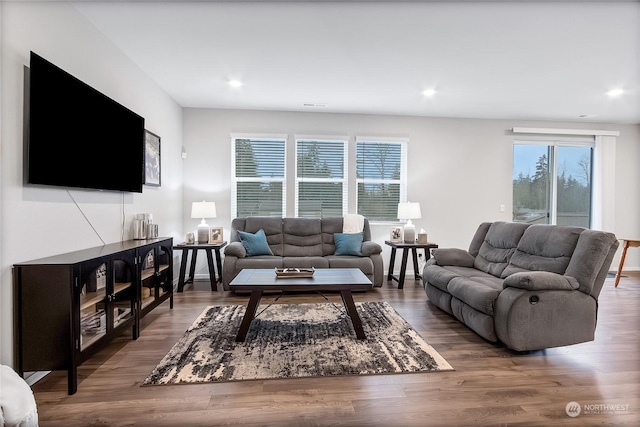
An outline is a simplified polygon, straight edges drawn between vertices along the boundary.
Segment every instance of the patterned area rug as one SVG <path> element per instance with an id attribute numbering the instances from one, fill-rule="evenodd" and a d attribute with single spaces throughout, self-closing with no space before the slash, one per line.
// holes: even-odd
<path id="1" fill-rule="evenodd" d="M 341 305 L 329 303 L 315 304 L 274 304 L 254 319 L 244 343 L 235 343 L 235 337 L 245 310 L 244 306 L 208 306 L 147 378 L 142 385 L 154 385 L 282 378 L 445 371 L 453 369 L 445 359 L 420 337 L 417 333 L 387 302 L 356 303 L 367 339 L 357 340 L 350 321 Z M 257 313 L 264 307 L 260 306 Z"/>

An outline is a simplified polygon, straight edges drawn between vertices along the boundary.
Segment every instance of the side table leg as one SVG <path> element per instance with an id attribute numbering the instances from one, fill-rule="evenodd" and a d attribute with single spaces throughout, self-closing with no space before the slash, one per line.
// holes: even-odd
<path id="1" fill-rule="evenodd" d="M 244 342 L 251 323 L 254 317 L 259 303 L 262 295 L 262 290 L 254 290 L 251 294 L 250 299 L 243 318 L 238 332 L 236 338 L 235 342 Z"/>
<path id="2" fill-rule="evenodd" d="M 388 272 L 387 280 L 389 281 L 393 280 L 393 273 L 395 260 L 396 254 L 396 248 L 392 246 L 391 250 L 389 267 Z"/>
<path id="3" fill-rule="evenodd" d="M 421 279 L 421 277 L 418 270 L 417 249 L 417 248 L 413 247 L 415 248 L 411 248 L 412 254 L 413 263 L 414 271 L 414 279 L 417 280 Z"/>
<path id="4" fill-rule="evenodd" d="M 207 257 L 208 266 L 209 274 L 210 281 L 211 291 L 217 291 L 217 280 L 215 275 L 215 271 L 214 267 L 212 250 L 210 249 L 205 249 Z"/>
<path id="5" fill-rule="evenodd" d="M 401 266 L 401 268 L 398 285 L 398 289 L 403 289 L 406 272 L 406 269 L 408 256 L 410 249 L 406 248 L 403 251 Z"/>
<path id="6" fill-rule="evenodd" d="M 192 282 L 194 281 L 194 277 L 198 250 L 196 249 L 191 249 L 192 254 L 190 268 L 189 277 L 186 282 Z"/>
<path id="7" fill-rule="evenodd" d="M 627 250 L 629 246 L 630 242 L 628 240 L 624 240 L 623 243 L 623 249 L 617 273 L 615 279 L 615 286 L 613 287 L 618 287 L 618 286 L 621 276 L 622 271 L 626 256 Z"/>
<path id="8" fill-rule="evenodd" d="M 222 282 L 222 263 L 221 258 L 220 249 L 215 249 L 217 272 L 218 274 L 216 278 L 216 282 Z"/>
<path id="9" fill-rule="evenodd" d="M 178 288 L 178 292 L 183 292 L 185 281 L 186 266 L 188 257 L 188 254 L 189 250 L 187 249 L 183 249 L 182 252 L 180 268 L 179 279 Z"/>

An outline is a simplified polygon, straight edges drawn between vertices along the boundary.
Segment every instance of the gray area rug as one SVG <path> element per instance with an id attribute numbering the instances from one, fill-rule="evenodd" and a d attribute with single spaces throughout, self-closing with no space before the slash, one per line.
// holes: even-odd
<path id="1" fill-rule="evenodd" d="M 235 343 L 235 337 L 245 310 L 244 306 L 208 306 L 142 384 L 153 385 L 303 377 L 428 372 L 453 370 L 449 363 L 418 335 L 404 319 L 386 302 L 356 303 L 367 339 L 357 340 L 350 321 L 341 305 L 329 303 L 315 304 L 274 304 L 254 319 L 244 343 Z"/>

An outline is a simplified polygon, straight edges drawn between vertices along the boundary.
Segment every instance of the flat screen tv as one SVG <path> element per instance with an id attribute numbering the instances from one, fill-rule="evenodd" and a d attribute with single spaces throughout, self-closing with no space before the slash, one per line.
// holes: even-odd
<path id="1" fill-rule="evenodd" d="M 33 184 L 133 192 L 141 192 L 144 181 L 144 118 L 81 81 L 35 53 L 31 51 L 29 76 L 28 133 L 26 155 L 26 183 Z"/>

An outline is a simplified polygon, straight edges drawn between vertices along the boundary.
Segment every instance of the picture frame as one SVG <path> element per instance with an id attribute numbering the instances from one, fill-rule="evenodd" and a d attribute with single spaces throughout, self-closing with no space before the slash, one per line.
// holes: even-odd
<path id="1" fill-rule="evenodd" d="M 221 227 L 212 227 L 210 230 L 209 239 L 209 243 L 217 244 L 218 243 L 222 243 L 223 241 L 223 228 Z"/>
<path id="2" fill-rule="evenodd" d="M 402 242 L 403 239 L 402 234 L 402 228 L 400 227 L 392 227 L 390 231 L 390 241 L 393 242 Z"/>
<path id="3" fill-rule="evenodd" d="M 145 138 L 144 175 L 144 184 L 148 186 L 152 186 L 161 187 L 161 137 L 145 129 Z"/>

